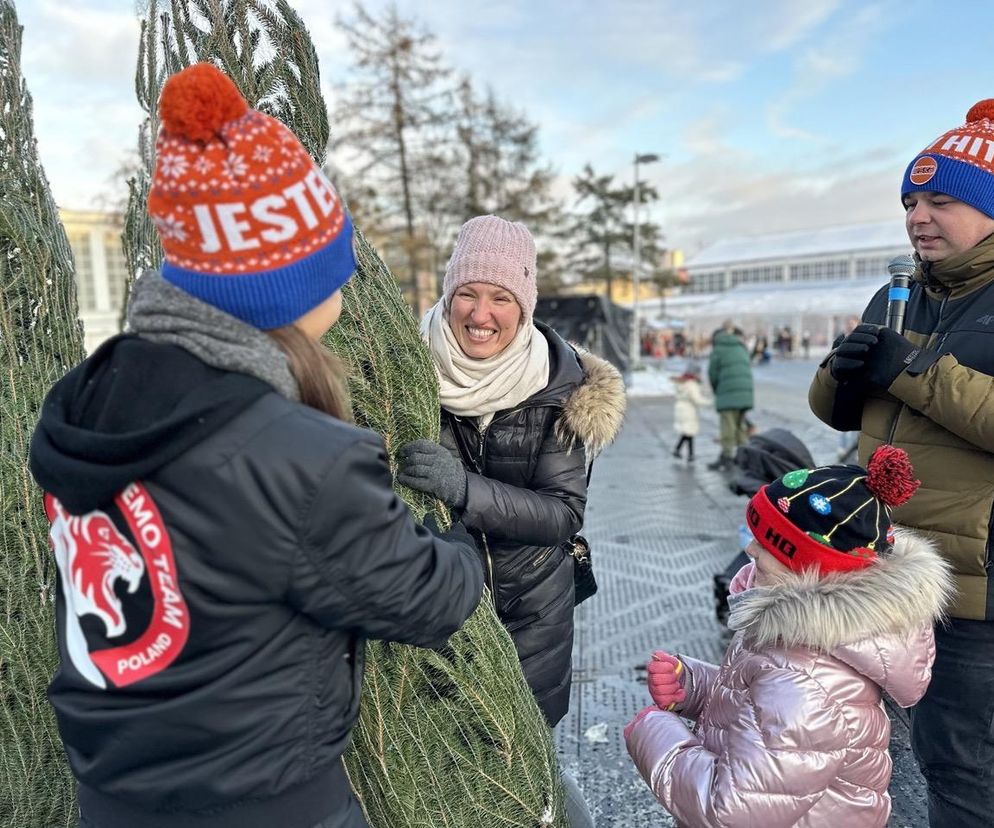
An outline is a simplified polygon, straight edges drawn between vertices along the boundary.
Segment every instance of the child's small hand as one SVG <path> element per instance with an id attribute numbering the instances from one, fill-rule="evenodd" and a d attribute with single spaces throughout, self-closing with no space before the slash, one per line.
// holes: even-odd
<path id="1" fill-rule="evenodd" d="M 679 659 L 662 651 L 656 651 L 647 666 L 649 692 L 658 708 L 664 710 L 672 710 L 685 699 L 686 695 L 683 685 L 685 674 L 684 666 Z"/>
<path id="2" fill-rule="evenodd" d="M 658 707 L 655 705 L 649 705 L 638 712 L 633 719 L 633 720 L 626 725 L 623 731 L 623 738 L 627 741 L 631 733 L 637 724 L 649 713 L 654 711 L 658 711 Z"/>

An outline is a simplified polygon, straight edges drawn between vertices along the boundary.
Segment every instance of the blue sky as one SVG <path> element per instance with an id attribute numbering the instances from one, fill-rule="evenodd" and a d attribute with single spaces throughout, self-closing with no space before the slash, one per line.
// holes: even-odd
<path id="1" fill-rule="evenodd" d="M 758 0 L 754 2 L 637 0 L 611 2 L 519 0 L 397 0 L 401 14 L 417 16 L 436 36 L 447 61 L 525 112 L 539 126 L 542 149 L 558 173 L 561 193 L 585 163 L 630 181 L 634 152 L 666 154 L 664 160 L 643 170 L 662 198 L 650 211 L 663 226 L 670 245 L 692 253 L 705 243 L 731 236 L 863 221 L 901 220 L 898 191 L 904 167 L 935 136 L 959 124 L 974 101 L 994 96 L 994 61 L 990 57 L 990 32 L 994 30 L 994 4 L 983 0 L 953 4 L 919 0 Z M 25 30 L 22 67 L 34 99 L 40 153 L 59 205 L 84 209 L 108 189 L 111 173 L 134 143 L 140 117 L 133 86 L 138 26 L 130 0 L 15 0 Z M 335 14 L 350 15 L 351 3 L 295 0 L 317 46 L 329 104 L 349 62 L 342 34 L 334 27 Z"/>

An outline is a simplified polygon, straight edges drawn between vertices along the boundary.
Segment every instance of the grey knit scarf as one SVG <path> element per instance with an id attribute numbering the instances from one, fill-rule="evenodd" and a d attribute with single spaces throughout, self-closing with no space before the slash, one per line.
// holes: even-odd
<path id="1" fill-rule="evenodd" d="M 212 367 L 251 375 L 269 384 L 284 397 L 299 402 L 299 390 L 283 352 L 264 332 L 200 300 L 169 283 L 156 271 L 150 270 L 143 273 L 132 286 L 127 315 L 128 331 L 150 341 L 180 346 Z"/>

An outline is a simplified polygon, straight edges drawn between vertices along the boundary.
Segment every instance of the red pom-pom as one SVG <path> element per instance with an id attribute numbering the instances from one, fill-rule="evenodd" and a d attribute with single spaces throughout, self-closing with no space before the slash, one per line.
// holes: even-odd
<path id="1" fill-rule="evenodd" d="M 994 122 L 994 99 L 985 99 L 975 104 L 967 113 L 966 122 L 970 123 L 986 119 Z"/>
<path id="2" fill-rule="evenodd" d="M 211 63 L 199 63 L 190 66 L 169 78 L 164 85 L 159 102 L 159 113 L 164 129 L 170 133 L 192 140 L 205 142 L 211 139 L 224 124 L 241 117 L 248 111 L 248 105 L 231 79 Z"/>
<path id="3" fill-rule="evenodd" d="M 881 445 L 874 451 L 867 465 L 866 485 L 869 491 L 886 505 L 892 507 L 900 506 L 912 496 L 920 485 L 920 481 L 915 479 L 912 466 L 906 452 L 902 449 L 889 445 Z"/>

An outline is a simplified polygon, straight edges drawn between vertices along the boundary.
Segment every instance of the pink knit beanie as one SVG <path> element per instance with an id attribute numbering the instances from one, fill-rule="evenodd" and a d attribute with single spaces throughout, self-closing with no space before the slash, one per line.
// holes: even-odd
<path id="1" fill-rule="evenodd" d="M 443 280 L 443 294 L 448 308 L 455 291 L 462 285 L 474 282 L 484 282 L 502 287 L 513 295 L 521 308 L 524 318 L 528 319 L 532 317 L 537 301 L 536 266 L 536 250 L 534 240 L 524 224 L 507 221 L 492 214 L 469 219 L 461 228 Z"/>

